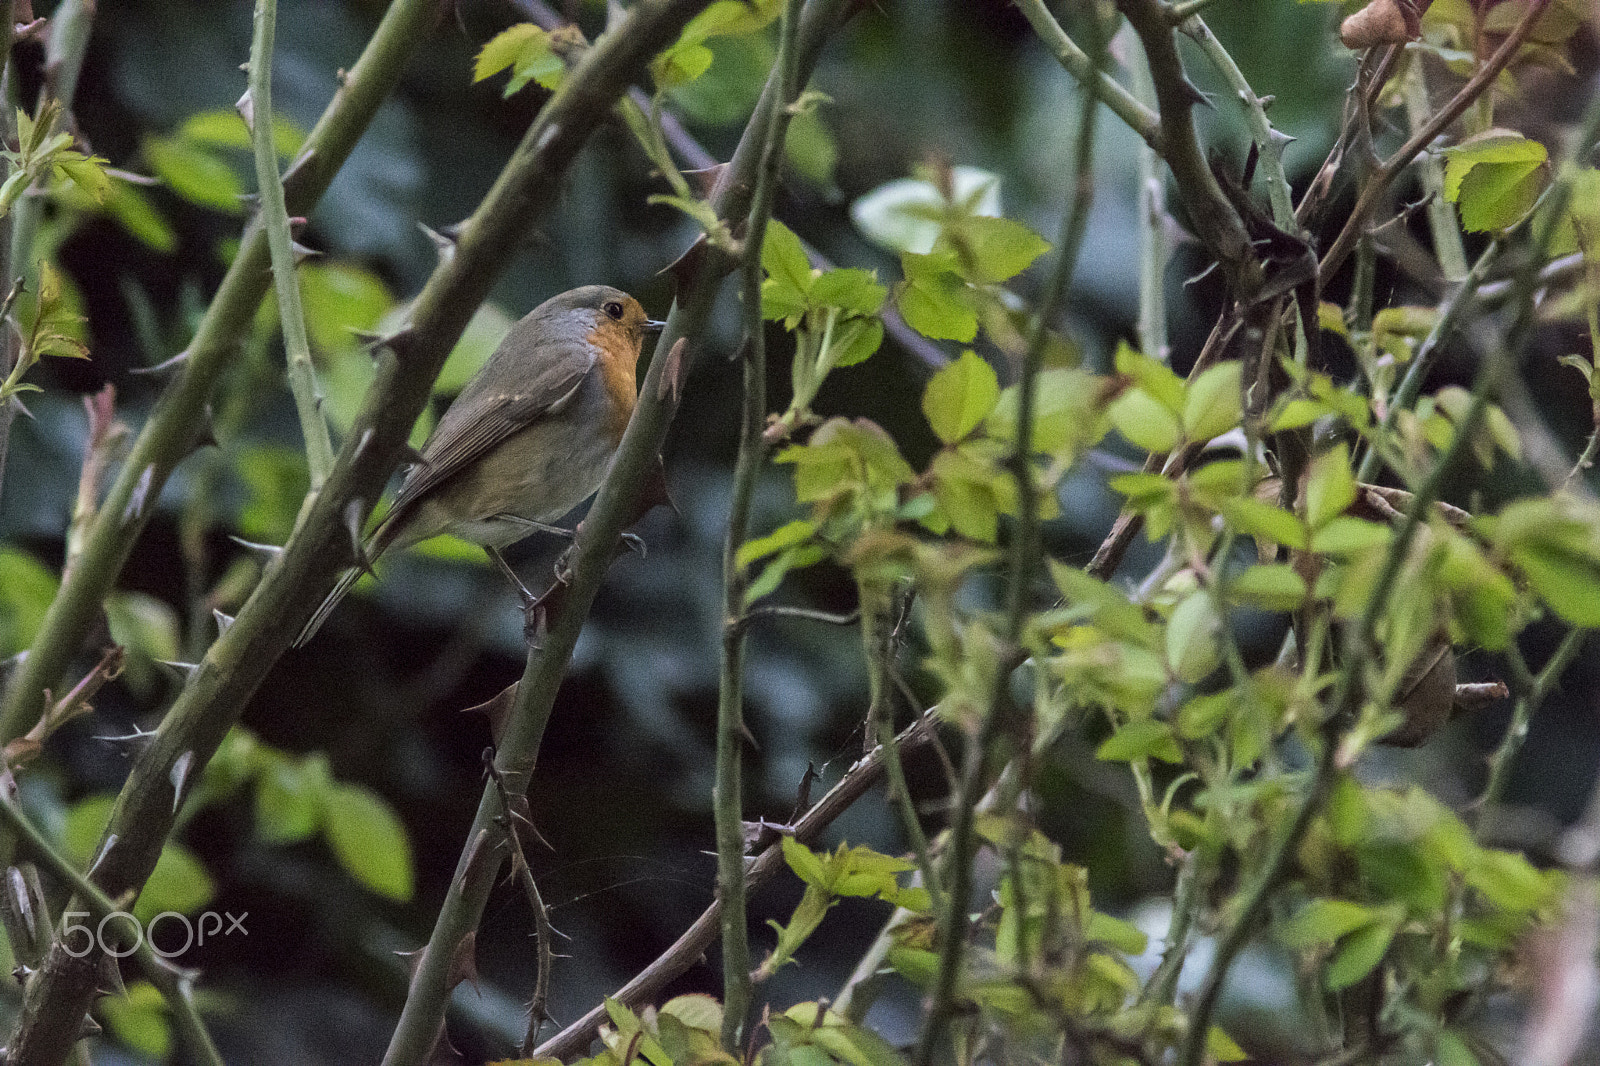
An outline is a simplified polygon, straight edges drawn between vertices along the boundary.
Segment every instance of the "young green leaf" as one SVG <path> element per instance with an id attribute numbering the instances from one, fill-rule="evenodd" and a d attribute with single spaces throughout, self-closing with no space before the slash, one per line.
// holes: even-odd
<path id="1" fill-rule="evenodd" d="M 999 398 L 998 378 L 993 368 L 969 348 L 956 360 L 940 369 L 929 382 L 924 392 L 922 403 L 923 410 L 936 435 L 947 444 L 953 444 L 966 437 L 992 412 Z"/>

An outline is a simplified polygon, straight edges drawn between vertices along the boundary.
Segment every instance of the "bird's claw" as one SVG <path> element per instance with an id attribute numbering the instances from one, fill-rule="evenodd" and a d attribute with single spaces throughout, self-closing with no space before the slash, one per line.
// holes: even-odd
<path id="1" fill-rule="evenodd" d="M 647 557 L 647 547 L 643 538 L 636 534 L 625 532 L 620 535 L 624 544 L 629 550 L 634 552 L 642 559 Z"/>

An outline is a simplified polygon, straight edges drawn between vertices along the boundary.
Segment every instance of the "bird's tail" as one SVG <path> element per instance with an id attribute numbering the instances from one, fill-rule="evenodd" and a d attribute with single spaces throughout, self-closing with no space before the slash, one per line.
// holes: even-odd
<path id="1" fill-rule="evenodd" d="M 328 595 L 309 619 L 291 646 L 297 648 L 302 647 L 312 639 L 333 611 L 359 579 L 367 570 L 362 567 L 353 567 L 342 575 Z"/>

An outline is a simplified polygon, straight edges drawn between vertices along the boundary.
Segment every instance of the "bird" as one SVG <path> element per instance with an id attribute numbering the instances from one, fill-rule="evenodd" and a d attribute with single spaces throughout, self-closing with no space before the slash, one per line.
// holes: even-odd
<path id="1" fill-rule="evenodd" d="M 552 524 L 597 491 L 612 461 L 636 402 L 636 371 L 645 335 L 658 332 L 666 323 L 650 319 L 638 301 L 618 288 L 591 284 L 554 295 L 518 321 L 444 414 L 399 488 L 390 509 L 363 544 L 361 564 L 344 573 L 294 641 L 297 648 L 308 642 L 363 573 L 384 553 L 448 533 L 483 547 L 493 563 L 516 585 L 526 611 L 535 600 L 500 555 L 500 550 L 538 530 L 567 534 Z"/>

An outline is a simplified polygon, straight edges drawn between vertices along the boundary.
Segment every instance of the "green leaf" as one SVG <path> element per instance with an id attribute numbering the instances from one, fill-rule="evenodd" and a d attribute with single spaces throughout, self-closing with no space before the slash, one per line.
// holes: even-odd
<path id="1" fill-rule="evenodd" d="M 359 347 L 361 342 L 353 331 L 368 333 L 375 331 L 384 315 L 394 306 L 395 300 L 386 283 L 375 273 L 354 263 L 319 261 L 303 265 L 298 270 L 305 321 L 309 340 L 316 349 L 326 351 Z"/>
<path id="2" fill-rule="evenodd" d="M 736 554 L 736 566 L 747 567 L 751 562 L 806 541 L 816 533 L 816 525 L 806 520 L 795 520 L 785 524 L 766 536 L 748 541 L 740 546 Z"/>
<path id="3" fill-rule="evenodd" d="M 28 555 L 14 548 L 0 548 L 0 656 L 10 656 L 32 645 L 59 586 L 59 580 L 54 573 Z"/>
<path id="4" fill-rule="evenodd" d="M 1191 593 L 1176 606 L 1168 623 L 1166 638 L 1167 663 L 1175 676 L 1188 683 L 1198 683 L 1210 674 L 1221 662 L 1222 652 L 1220 640 L 1222 621 L 1218 614 L 1214 598 L 1210 591 L 1203 589 Z"/>
<path id="5" fill-rule="evenodd" d="M 129 1048 L 155 1061 L 166 1061 L 172 1050 L 173 1040 L 166 1002 L 161 992 L 148 982 L 141 980 L 128 983 L 124 995 L 106 997 L 98 1001 L 97 1008 L 102 1014 L 111 1033 Z"/>
<path id="6" fill-rule="evenodd" d="M 1049 243 L 1025 225 L 1007 218 L 977 215 L 964 220 L 960 229 L 974 258 L 972 281 L 984 284 L 995 284 L 1019 274 L 1050 248 Z"/>
<path id="7" fill-rule="evenodd" d="M 1141 388 L 1133 388 L 1125 391 L 1112 402 L 1106 412 L 1114 428 L 1133 444 L 1151 453 L 1165 453 L 1171 451 L 1181 439 L 1182 428 L 1178 415 Z"/>
<path id="8" fill-rule="evenodd" d="M 1121 726 L 1096 750 L 1096 758 L 1105 761 L 1132 761 L 1145 758 L 1155 758 L 1174 764 L 1183 762 L 1183 754 L 1170 725 L 1155 719 L 1140 719 Z"/>
<path id="9" fill-rule="evenodd" d="M 1278 940 L 1286 947 L 1299 950 L 1332 944 L 1349 933 L 1380 920 L 1384 916 L 1380 910 L 1365 905 L 1342 899 L 1316 899 L 1309 902 L 1291 917 L 1278 925 L 1275 931 Z"/>
<path id="10" fill-rule="evenodd" d="M 402 824 L 388 803 L 371 790 L 359 785 L 333 784 L 326 793 L 322 818 L 327 837 L 341 865 L 362 884 L 380 895 L 399 901 L 409 900 L 414 892 L 410 845 Z"/>
<path id="11" fill-rule="evenodd" d="M 842 368 L 856 365 L 871 357 L 881 346 L 884 334 L 883 321 L 875 318 L 853 318 L 835 328 L 830 346 L 825 358 L 834 368 Z"/>
<path id="12" fill-rule="evenodd" d="M 837 140 L 817 110 L 813 108 L 795 114 L 789 125 L 785 141 L 785 158 L 794 171 L 811 182 L 836 195 L 837 191 L 834 180 L 839 151 Z"/>
<path id="13" fill-rule="evenodd" d="M 768 277 L 799 292 L 803 295 L 808 293 L 815 279 L 809 260 L 797 235 L 779 220 L 770 219 L 765 232 L 762 247 L 762 266 Z"/>
<path id="14" fill-rule="evenodd" d="M 1377 921 L 1354 931 L 1341 942 L 1325 973 L 1325 983 L 1330 990 L 1335 991 L 1350 987 L 1367 976 L 1382 960 L 1392 942 L 1398 927 L 1396 922 L 1388 921 Z"/>
<path id="15" fill-rule="evenodd" d="M 1437 1066 L 1481 1066 L 1478 1059 L 1464 1039 L 1451 1029 L 1440 1029 L 1435 1037 L 1434 1060 Z"/>
<path id="16" fill-rule="evenodd" d="M 908 265 L 911 258 L 909 252 L 903 261 L 907 263 L 907 279 L 900 288 L 896 300 L 900 312 L 908 324 L 926 337 L 969 343 L 976 337 L 978 321 L 967 286 L 954 272 L 913 271 Z"/>
<path id="17" fill-rule="evenodd" d="M 897 252 L 927 253 L 932 249 L 943 228 L 937 217 L 947 208 L 938 187 L 928 180 L 905 178 L 888 182 L 857 199 L 851 206 L 851 220 L 869 240 Z M 953 197 L 957 203 L 971 202 L 971 214 L 977 216 L 997 216 L 1001 215 L 1000 180 L 998 174 L 968 166 L 955 166 L 949 174 Z"/>
<path id="18" fill-rule="evenodd" d="M 1243 602 L 1267 611 L 1284 612 L 1297 610 L 1304 603 L 1308 590 L 1305 579 L 1288 564 L 1262 564 L 1249 567 L 1229 582 L 1228 590 Z"/>
<path id="19" fill-rule="evenodd" d="M 1563 544 L 1547 541 L 1533 541 L 1512 550 L 1511 559 L 1527 577 L 1529 584 L 1542 600 L 1567 623 L 1585 628 L 1600 628 L 1600 597 L 1594 594 L 1600 586 L 1600 561 L 1591 555 L 1571 551 Z"/>
<path id="20" fill-rule="evenodd" d="M 1474 232 L 1503 229 L 1520 219 L 1533 205 L 1545 183 L 1545 164 L 1549 154 L 1543 145 L 1512 131 L 1493 128 L 1443 152 L 1446 159 L 1444 192 L 1447 199 L 1459 204 L 1464 229 Z"/>
<path id="21" fill-rule="evenodd" d="M 1351 555 L 1387 544 L 1393 535 L 1392 529 L 1387 525 L 1349 515 L 1340 514 L 1313 533 L 1310 540 L 1310 549 L 1319 553 L 1338 556 Z"/>
<path id="22" fill-rule="evenodd" d="M 512 66 L 530 42 L 541 39 L 548 41 L 548 33 L 532 23 L 521 23 L 507 28 L 486 42 L 475 59 L 472 80 L 478 82 Z"/>
<path id="23" fill-rule="evenodd" d="M 946 449 L 936 456 L 931 467 L 934 494 L 958 533 L 966 538 L 984 543 L 994 543 L 998 532 L 998 516 L 1004 508 L 1002 481 L 997 480 L 997 471 L 961 452 Z"/>
<path id="24" fill-rule="evenodd" d="M 969 348 L 956 360 L 941 368 L 928 383 L 923 395 L 922 408 L 936 435 L 947 444 L 953 444 L 967 436 L 992 412 L 998 401 L 1000 391 L 997 376 L 993 368 Z"/>
<path id="25" fill-rule="evenodd" d="M 1263 538 L 1292 549 L 1304 550 L 1308 543 L 1308 535 L 1304 525 L 1297 516 L 1275 505 L 1253 497 L 1239 497 L 1221 501 L 1220 510 L 1228 523 L 1238 532 L 1249 536 Z"/>
<path id="26" fill-rule="evenodd" d="M 827 889 L 831 887 L 832 877 L 823 858 L 804 844 L 791 836 L 784 836 L 781 840 L 781 847 L 786 862 L 793 871 L 804 883 Z"/>
<path id="27" fill-rule="evenodd" d="M 198 205 L 231 214 L 242 214 L 246 208 L 240 198 L 246 191 L 242 180 L 232 165 L 203 144 L 177 137 L 156 137 L 148 137 L 144 143 L 144 153 L 154 173 L 164 181 L 175 194 Z"/>
<path id="28" fill-rule="evenodd" d="M 1236 1062 L 1248 1060 L 1250 1056 L 1219 1026 L 1213 1026 L 1208 1030 L 1206 1045 L 1208 1058 L 1217 1062 Z"/>
<path id="29" fill-rule="evenodd" d="M 215 897 L 215 885 L 199 859 L 183 845 L 175 841 L 168 841 L 163 847 L 156 865 L 141 891 L 132 913 L 143 923 L 147 923 L 158 914 L 167 911 L 190 914 L 201 909 Z"/>
<path id="30" fill-rule="evenodd" d="M 1313 459 L 1306 489 L 1306 520 L 1312 530 L 1316 530 L 1341 514 L 1356 501 L 1358 490 L 1351 466 L 1348 445 L 1342 442 Z"/>
<path id="31" fill-rule="evenodd" d="M 887 295 L 887 288 L 878 283 L 875 271 L 852 268 L 838 268 L 822 272 L 811 284 L 807 295 L 810 305 L 816 307 L 839 307 L 852 314 L 875 315 L 880 310 Z M 811 277 L 807 265 L 807 278 Z"/>
<path id="32" fill-rule="evenodd" d="M 1242 362 L 1231 360 L 1207 369 L 1187 385 L 1183 411 L 1183 424 L 1186 437 L 1192 444 L 1210 440 L 1238 426 L 1242 417 L 1241 388 Z"/>
<path id="33" fill-rule="evenodd" d="M 301 759 L 282 755 L 268 760 L 258 775 L 254 809 L 256 834 L 265 842 L 275 844 L 290 843 L 308 838 L 320 828 L 332 781 L 325 757 L 313 754 Z"/>
<path id="34" fill-rule="evenodd" d="M 129 233 L 152 250 L 164 254 L 170 254 L 177 249 L 177 236 L 171 225 L 154 207 L 148 194 L 139 187 L 127 182 L 114 182 L 105 204 L 108 214 Z"/>
<path id="35" fill-rule="evenodd" d="M 1482 894 L 1499 909 L 1514 912 L 1529 912 L 1547 905 L 1555 896 L 1555 881 L 1535 868 L 1521 854 L 1486 848 L 1481 850 L 1476 863 L 1465 872 L 1467 884 Z"/>

